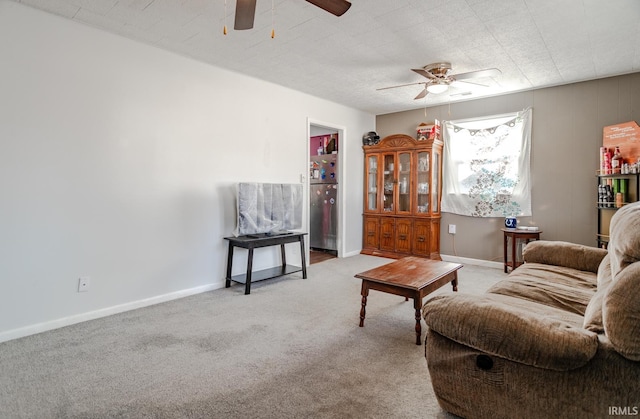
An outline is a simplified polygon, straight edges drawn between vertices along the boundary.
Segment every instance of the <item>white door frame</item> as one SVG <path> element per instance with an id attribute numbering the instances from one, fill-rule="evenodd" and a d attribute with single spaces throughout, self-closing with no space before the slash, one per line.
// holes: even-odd
<path id="1" fill-rule="evenodd" d="M 342 258 L 345 252 L 344 245 L 344 239 L 345 235 L 344 228 L 344 220 L 346 200 L 345 196 L 346 186 L 345 166 L 346 156 L 346 148 L 345 144 L 346 134 L 346 127 L 332 123 L 317 120 L 307 117 L 307 143 L 305 159 L 306 175 L 306 192 L 307 197 L 306 202 L 307 220 L 306 218 L 307 227 L 306 231 L 310 231 L 310 180 L 308 174 L 309 158 L 311 149 L 310 140 L 312 126 L 338 131 L 338 191 L 338 202 L 337 251 L 338 257 Z M 310 246 L 307 246 L 307 261 L 309 261 L 309 252 Z M 307 240 L 309 245 L 311 240 Z"/>

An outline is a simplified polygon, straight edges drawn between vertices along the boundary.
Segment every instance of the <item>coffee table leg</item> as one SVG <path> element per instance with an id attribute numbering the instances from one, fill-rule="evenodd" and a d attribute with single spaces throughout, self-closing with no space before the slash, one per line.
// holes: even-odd
<path id="1" fill-rule="evenodd" d="M 454 278 L 451 282 L 454 293 L 458 291 L 457 284 L 458 286 L 458 282 L 457 271 L 453 272 Z"/>
<path id="2" fill-rule="evenodd" d="M 415 318 L 416 322 L 415 328 L 416 334 L 416 345 L 421 345 L 421 310 L 422 302 L 420 298 L 416 297 L 414 297 Z"/>
<path id="3" fill-rule="evenodd" d="M 364 322 L 366 311 L 365 309 L 369 290 L 368 285 L 367 285 L 365 280 L 363 280 L 362 283 L 361 293 L 362 297 L 361 301 L 360 320 L 359 327 L 363 327 L 364 326 Z"/>

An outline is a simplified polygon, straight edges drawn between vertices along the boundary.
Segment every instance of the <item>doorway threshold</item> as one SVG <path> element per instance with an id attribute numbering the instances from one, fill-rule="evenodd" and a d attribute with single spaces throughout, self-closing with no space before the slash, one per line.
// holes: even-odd
<path id="1" fill-rule="evenodd" d="M 337 251 L 331 250 L 311 248 L 310 250 L 309 263 L 313 264 L 321 262 L 335 258 L 337 258 Z"/>

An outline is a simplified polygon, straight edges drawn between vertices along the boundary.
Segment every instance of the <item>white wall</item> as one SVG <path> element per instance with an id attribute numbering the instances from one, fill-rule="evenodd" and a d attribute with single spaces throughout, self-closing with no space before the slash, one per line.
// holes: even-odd
<path id="1" fill-rule="evenodd" d="M 357 253 L 361 249 L 362 168 L 361 135 L 375 127 L 375 116 L 208 65 L 13 3 L 0 0 L 0 321 L 0 341 L 182 295 L 224 286 L 227 245 L 223 239 L 235 229 L 235 183 L 242 181 L 297 183 L 308 167 L 307 117 L 346 127 L 348 138 L 341 140 L 341 152 L 346 152 L 346 214 L 345 253 Z M 255 269 L 280 263 L 276 249 L 261 249 L 256 252 Z M 85 294 L 76 292 L 79 276 L 91 276 L 91 290 Z M 237 252 L 234 274 L 243 270 L 247 252 Z M 299 261 L 299 249 L 288 247 L 288 260 Z"/>

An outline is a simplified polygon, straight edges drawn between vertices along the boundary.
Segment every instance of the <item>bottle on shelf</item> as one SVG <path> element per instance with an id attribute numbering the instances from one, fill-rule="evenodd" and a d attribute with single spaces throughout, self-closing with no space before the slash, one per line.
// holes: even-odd
<path id="1" fill-rule="evenodd" d="M 606 207 L 612 208 L 614 205 L 614 200 L 613 189 L 611 184 L 607 184 L 606 186 L 605 184 L 606 202 Z"/>
<path id="2" fill-rule="evenodd" d="M 627 199 L 627 186 L 628 180 L 626 179 L 619 179 L 619 182 L 617 192 L 620 193 L 621 197 L 621 205 L 625 205 L 623 204 L 626 203 Z"/>
<path id="3" fill-rule="evenodd" d="M 601 147 L 600 151 L 601 153 L 601 159 L 600 174 L 611 174 L 611 159 L 612 155 L 610 150 L 609 149 L 605 147 Z"/>
<path id="4" fill-rule="evenodd" d="M 614 152 L 613 156 L 611 158 L 611 163 L 612 173 L 621 173 L 621 169 L 623 164 L 623 160 L 622 156 L 620 152 L 619 146 L 616 146 Z"/>

